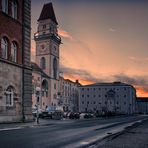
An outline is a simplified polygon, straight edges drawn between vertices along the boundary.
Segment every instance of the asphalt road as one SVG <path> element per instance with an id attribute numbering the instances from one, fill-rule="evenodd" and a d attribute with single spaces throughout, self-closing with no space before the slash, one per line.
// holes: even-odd
<path id="1" fill-rule="evenodd" d="M 50 123 L 43 126 L 37 126 L 27 127 L 23 128 L 4 131 L 0 131 L 0 148 L 67 148 L 72 148 L 84 146 L 84 147 L 89 144 L 95 141 L 103 138 L 109 135 L 113 134 L 122 130 L 127 126 L 130 126 L 133 122 L 145 119 L 146 118 L 148 118 L 144 116 L 133 116 L 129 117 L 108 118 L 104 119 L 95 119 L 83 120 L 63 121 L 56 123 Z"/>

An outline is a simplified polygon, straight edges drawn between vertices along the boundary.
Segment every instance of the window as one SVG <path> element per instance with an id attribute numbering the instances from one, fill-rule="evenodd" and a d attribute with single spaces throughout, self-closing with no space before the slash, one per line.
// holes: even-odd
<path id="1" fill-rule="evenodd" d="M 89 97 L 89 95 L 86 96 Z"/>
<path id="2" fill-rule="evenodd" d="M 41 69 L 44 69 L 42 70 L 46 69 L 46 61 L 44 57 L 43 56 L 40 60 L 40 65 Z"/>
<path id="3" fill-rule="evenodd" d="M 82 104 L 84 104 L 84 101 L 82 101 Z"/>
<path id="4" fill-rule="evenodd" d="M 56 84 L 54 84 L 54 89 L 56 89 Z"/>
<path id="5" fill-rule="evenodd" d="M 57 63 L 58 65 L 57 60 L 55 57 L 53 60 L 53 76 L 55 80 L 57 77 L 57 65 L 58 67 Z"/>
<path id="6" fill-rule="evenodd" d="M 46 29 L 46 25 L 43 25 L 43 29 Z"/>
<path id="7" fill-rule="evenodd" d="M 8 0 L 2 0 L 2 11 L 8 14 Z"/>
<path id="8" fill-rule="evenodd" d="M 2 38 L 1 43 L 2 57 L 3 58 L 7 59 L 8 46 L 8 42 L 6 38 Z"/>
<path id="9" fill-rule="evenodd" d="M 84 97 L 84 95 L 81 96 Z"/>
<path id="10" fill-rule="evenodd" d="M 16 43 L 13 42 L 11 46 L 11 59 L 13 62 L 17 62 L 17 47 Z"/>
<path id="11" fill-rule="evenodd" d="M 45 96 L 45 94 L 47 98 L 48 96 L 48 84 L 47 80 L 43 80 L 42 85 L 42 96 Z"/>
<path id="12" fill-rule="evenodd" d="M 14 90 L 12 86 L 9 86 L 6 91 L 5 93 L 6 97 L 6 106 L 13 106 L 14 96 Z"/>
<path id="13" fill-rule="evenodd" d="M 124 95 L 124 98 L 126 98 L 126 95 Z"/>
<path id="14" fill-rule="evenodd" d="M 17 19 L 17 2 L 14 0 L 12 2 L 12 17 L 15 19 Z"/>

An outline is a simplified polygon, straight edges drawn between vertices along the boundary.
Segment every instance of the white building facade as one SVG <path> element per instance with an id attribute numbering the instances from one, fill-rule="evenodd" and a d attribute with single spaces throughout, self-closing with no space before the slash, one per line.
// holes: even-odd
<path id="1" fill-rule="evenodd" d="M 59 86 L 59 98 L 63 108 L 63 112 L 64 111 L 78 112 L 78 91 L 79 93 L 78 88 L 79 90 L 78 86 L 81 84 L 76 80 L 76 82 L 74 82 L 68 79 L 64 79 L 63 77 L 60 77 Z"/>
<path id="2" fill-rule="evenodd" d="M 134 87 L 130 85 L 124 83 L 118 82 L 115 82 L 111 83 L 98 83 L 90 85 L 80 86 L 79 89 L 79 112 L 93 112 L 104 113 L 109 112 L 119 114 L 131 114 L 135 113 L 136 94 L 136 91 Z"/>

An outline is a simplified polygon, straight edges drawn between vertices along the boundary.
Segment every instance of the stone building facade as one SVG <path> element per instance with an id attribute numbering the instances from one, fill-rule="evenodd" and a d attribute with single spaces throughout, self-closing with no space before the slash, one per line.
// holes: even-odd
<path id="1" fill-rule="evenodd" d="M 136 91 L 134 87 L 130 85 L 124 83 L 118 82 L 115 82 L 111 83 L 98 83 L 90 85 L 80 86 L 79 89 L 79 111 L 82 112 L 94 112 L 103 113 L 107 112 L 121 114 L 132 114 L 136 112 L 135 108 L 136 104 Z"/>
<path id="2" fill-rule="evenodd" d="M 36 60 L 35 62 L 44 74 L 44 76 L 42 75 L 40 82 L 41 83 L 40 88 L 40 102 L 43 102 L 39 105 L 43 108 L 44 108 L 48 106 L 51 106 L 55 108 L 58 106 L 58 93 L 59 73 L 59 47 L 61 43 L 61 39 L 58 34 L 57 27 L 58 27 L 58 23 L 56 19 L 52 3 L 49 3 L 44 5 L 38 20 L 38 26 L 37 31 L 34 36 L 34 39 L 36 43 Z M 34 70 L 33 72 L 33 76 L 35 79 L 37 73 Z M 34 97 L 36 96 L 33 96 L 33 100 L 35 100 Z M 43 77 L 46 75 L 48 77 Z"/>
<path id="3" fill-rule="evenodd" d="M 31 0 L 0 0 L 0 44 L 1 42 L 0 49 L 0 122 L 10 122 L 26 120 L 32 120 L 31 108 L 32 104 L 31 95 L 31 78 L 30 55 L 30 20 Z"/>
<path id="4" fill-rule="evenodd" d="M 80 86 L 80 84 L 77 79 L 76 82 L 74 82 L 68 79 L 64 79 L 64 78 L 60 76 L 59 83 L 59 101 L 63 109 L 63 111 L 67 112 L 71 111 L 72 112 L 78 112 L 78 101 L 79 97 L 78 99 L 79 96 L 78 91 L 79 93 L 78 89 L 78 86 Z"/>

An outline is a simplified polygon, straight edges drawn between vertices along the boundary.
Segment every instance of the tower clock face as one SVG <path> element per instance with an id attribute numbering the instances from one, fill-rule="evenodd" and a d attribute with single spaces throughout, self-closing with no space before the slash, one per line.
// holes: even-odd
<path id="1" fill-rule="evenodd" d="M 47 45 L 44 43 L 43 42 L 40 46 L 40 51 L 42 52 L 46 50 L 47 49 Z"/>

